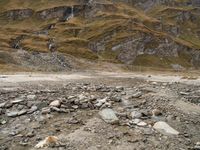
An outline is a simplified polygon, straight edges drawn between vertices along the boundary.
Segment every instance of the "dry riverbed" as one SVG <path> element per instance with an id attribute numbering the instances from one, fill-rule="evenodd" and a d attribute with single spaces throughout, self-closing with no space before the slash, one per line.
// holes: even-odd
<path id="1" fill-rule="evenodd" d="M 36 149 L 79 150 L 85 149 L 90 150 L 107 150 L 111 149 L 124 150 L 139 150 L 144 149 L 153 150 L 157 149 L 166 150 L 200 149 L 200 93 L 199 89 L 200 85 L 200 78 L 190 79 L 180 76 L 130 73 L 116 73 L 104 72 L 88 73 L 84 73 L 52 74 L 33 74 L 29 73 L 8 75 L 0 75 L 0 149 L 3 150 L 32 150 Z"/>

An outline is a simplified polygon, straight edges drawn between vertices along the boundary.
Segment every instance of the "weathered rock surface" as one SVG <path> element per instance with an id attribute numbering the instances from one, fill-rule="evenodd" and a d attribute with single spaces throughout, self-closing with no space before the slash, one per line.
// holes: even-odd
<path id="1" fill-rule="evenodd" d="M 99 114 L 104 121 L 111 124 L 115 124 L 119 122 L 119 120 L 114 111 L 111 109 L 106 108 L 106 109 L 101 110 L 99 113 Z"/>
<path id="2" fill-rule="evenodd" d="M 156 122 L 153 127 L 153 128 L 157 130 L 163 134 L 168 135 L 177 135 L 180 133 L 174 129 L 165 122 L 159 121 L 161 122 Z"/>

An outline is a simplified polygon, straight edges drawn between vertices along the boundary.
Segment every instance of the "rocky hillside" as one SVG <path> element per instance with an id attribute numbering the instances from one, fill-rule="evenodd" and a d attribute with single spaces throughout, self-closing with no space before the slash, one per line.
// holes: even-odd
<path id="1" fill-rule="evenodd" d="M 200 64 L 200 0 L 55 0 L 13 0 L 0 0 L 0 68 L 5 68 L 10 67 L 24 69 L 31 68 L 43 70 L 68 70 L 79 65 L 80 60 L 84 60 L 97 62 L 109 62 L 123 64 L 130 66 L 142 66 L 146 67 L 171 68 L 178 70 L 194 68 L 199 68 Z"/>

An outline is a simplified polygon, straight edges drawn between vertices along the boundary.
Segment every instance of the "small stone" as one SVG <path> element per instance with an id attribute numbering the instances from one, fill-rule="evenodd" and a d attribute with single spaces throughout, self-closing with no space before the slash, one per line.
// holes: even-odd
<path id="1" fill-rule="evenodd" d="M 66 123 L 71 124 L 77 124 L 81 122 L 76 118 L 72 117 L 74 118 L 70 118 L 70 119 L 66 121 Z"/>
<path id="2" fill-rule="evenodd" d="M 3 125 L 7 123 L 7 121 L 5 120 L 1 120 L 1 124 Z"/>
<path id="3" fill-rule="evenodd" d="M 157 85 L 159 83 L 155 82 L 152 82 L 152 85 Z"/>
<path id="4" fill-rule="evenodd" d="M 131 118 L 133 119 L 137 118 L 141 118 L 142 117 L 142 113 L 141 113 L 137 111 L 133 111 L 132 113 L 131 111 Z"/>
<path id="5" fill-rule="evenodd" d="M 35 106 L 30 107 L 32 108 L 26 113 L 30 114 L 34 112 L 38 109 L 37 106 L 33 105 Z"/>
<path id="6" fill-rule="evenodd" d="M 185 92 L 180 92 L 181 95 L 189 95 L 189 93 Z"/>
<path id="7" fill-rule="evenodd" d="M 61 112 L 59 108 L 55 107 L 51 107 L 50 111 L 51 110 L 52 111 Z"/>
<path id="8" fill-rule="evenodd" d="M 104 109 L 103 110 L 99 112 L 99 114 L 103 120 L 107 123 L 114 124 L 119 123 L 119 120 L 115 113 L 112 109 L 106 108 Z"/>
<path id="9" fill-rule="evenodd" d="M 162 115 L 162 112 L 158 109 L 154 109 L 153 111 L 152 109 L 152 114 L 153 116 L 157 116 Z"/>
<path id="10" fill-rule="evenodd" d="M 52 102 L 51 101 L 50 106 L 56 107 L 60 107 L 61 103 L 59 100 L 56 100 Z"/>
<path id="11" fill-rule="evenodd" d="M 18 112 L 18 116 L 23 115 L 27 113 L 27 110 L 22 110 Z"/>
<path id="12" fill-rule="evenodd" d="M 72 108 L 74 109 L 78 109 L 80 107 L 77 105 L 73 105 Z"/>
<path id="13" fill-rule="evenodd" d="M 142 120 L 139 119 L 133 119 L 131 122 L 131 123 L 136 125 L 137 124 Z"/>
<path id="14" fill-rule="evenodd" d="M 199 146 L 200 146 L 200 142 L 197 142 L 196 145 Z"/>
<path id="15" fill-rule="evenodd" d="M 27 98 L 29 100 L 34 100 L 36 97 L 36 95 L 28 95 Z"/>
<path id="16" fill-rule="evenodd" d="M 162 133 L 162 134 L 167 135 L 177 135 L 180 133 L 174 129 L 165 122 L 161 121 L 160 121 L 156 123 L 155 123 L 153 127 L 155 129 Z"/>
<path id="17" fill-rule="evenodd" d="M 137 126 L 138 126 L 142 127 L 147 126 L 147 123 L 142 121 L 138 123 L 137 122 Z"/>
<path id="18" fill-rule="evenodd" d="M 2 103 L 0 104 L 0 108 L 1 108 L 5 107 L 6 103 L 5 101 L 4 103 Z"/>
<path id="19" fill-rule="evenodd" d="M 18 112 L 16 111 L 11 111 L 13 112 L 8 112 L 5 114 L 9 117 L 14 117 L 18 116 Z"/>
<path id="20" fill-rule="evenodd" d="M 107 102 L 107 96 L 106 98 L 98 100 L 97 99 L 97 103 L 95 105 L 96 107 L 100 107 L 105 103 Z"/>
<path id="21" fill-rule="evenodd" d="M 24 99 L 16 99 L 10 102 L 13 104 L 17 104 L 20 103 L 24 101 Z"/>
<path id="22" fill-rule="evenodd" d="M 43 114 L 47 114 L 51 112 L 50 110 L 51 109 L 46 107 L 42 109 L 41 113 Z"/>
<path id="23" fill-rule="evenodd" d="M 133 93 L 132 98 L 140 98 L 142 96 L 142 92 L 138 92 L 134 94 Z"/>

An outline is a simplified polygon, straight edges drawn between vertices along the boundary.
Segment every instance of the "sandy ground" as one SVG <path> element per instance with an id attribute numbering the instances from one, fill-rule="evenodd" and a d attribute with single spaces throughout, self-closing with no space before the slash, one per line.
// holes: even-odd
<path id="1" fill-rule="evenodd" d="M 129 78 L 133 79 L 136 78 L 150 81 L 161 82 L 166 82 L 170 83 L 177 82 L 187 84 L 200 85 L 200 79 L 199 77 L 195 77 L 195 79 L 188 79 L 183 77 L 185 76 L 177 75 L 160 74 L 142 73 L 132 73 L 112 72 L 75 72 L 73 73 L 68 73 L 52 74 L 46 73 L 42 74 L 42 73 L 20 73 L 9 75 L 3 74 L 5 75 L 0 75 L 0 86 L 6 85 L 7 83 L 11 83 L 30 82 L 45 81 L 49 82 L 51 81 L 58 82 L 74 80 L 88 79 L 97 78 Z"/>

